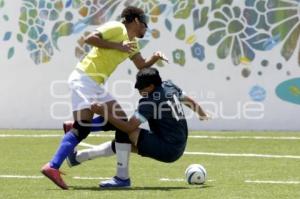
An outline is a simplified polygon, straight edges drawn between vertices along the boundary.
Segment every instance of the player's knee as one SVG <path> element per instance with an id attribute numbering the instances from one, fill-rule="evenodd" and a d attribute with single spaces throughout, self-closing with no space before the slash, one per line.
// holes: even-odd
<path id="1" fill-rule="evenodd" d="M 73 127 L 73 128 L 77 130 L 77 135 L 75 136 L 77 136 L 79 141 L 81 141 L 86 138 L 89 134 L 91 130 L 90 123 L 90 122 L 86 120 L 83 120 L 79 121 L 75 121 Z"/>
<path id="2" fill-rule="evenodd" d="M 115 141 L 119 143 L 131 143 L 129 136 L 124 132 L 121 131 L 117 129 L 115 135 Z"/>
<path id="3" fill-rule="evenodd" d="M 172 163 L 178 160 L 182 155 L 182 153 L 174 152 L 165 152 L 167 153 L 162 153 L 160 158 L 162 159 L 160 161 L 167 163 Z"/>

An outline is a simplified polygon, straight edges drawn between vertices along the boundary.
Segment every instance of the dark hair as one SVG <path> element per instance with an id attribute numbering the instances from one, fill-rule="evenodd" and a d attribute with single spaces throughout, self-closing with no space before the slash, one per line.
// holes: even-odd
<path id="1" fill-rule="evenodd" d="M 151 85 L 152 83 L 155 87 L 160 86 L 161 86 L 162 82 L 161 78 L 157 69 L 153 68 L 144 68 L 146 69 L 142 69 L 137 73 L 136 77 L 136 81 L 135 88 L 139 89 L 140 90 Z"/>
<path id="2" fill-rule="evenodd" d="M 137 7 L 132 6 L 128 6 L 123 10 L 121 14 L 121 18 L 123 18 L 123 23 L 131 23 L 136 18 L 138 18 L 139 21 L 145 24 L 146 28 L 147 26 L 147 20 L 145 14 L 143 10 Z"/>

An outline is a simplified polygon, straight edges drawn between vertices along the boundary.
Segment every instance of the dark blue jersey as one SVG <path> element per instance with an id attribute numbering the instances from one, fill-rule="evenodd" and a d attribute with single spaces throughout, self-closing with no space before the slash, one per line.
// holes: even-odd
<path id="1" fill-rule="evenodd" d="M 150 94 L 146 97 L 140 98 L 138 109 L 135 116 L 143 122 L 147 120 L 151 131 L 156 134 L 160 137 L 165 141 L 172 144 L 182 144 L 186 142 L 187 136 L 187 124 L 182 107 L 180 100 L 182 96 L 182 90 L 175 85 L 170 81 L 162 82 L 162 86 L 156 87 L 155 91 Z"/>

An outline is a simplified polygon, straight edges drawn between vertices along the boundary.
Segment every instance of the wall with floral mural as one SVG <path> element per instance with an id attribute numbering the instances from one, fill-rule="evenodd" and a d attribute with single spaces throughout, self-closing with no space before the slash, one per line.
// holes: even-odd
<path id="1" fill-rule="evenodd" d="M 211 87 L 218 95 L 218 90 L 224 90 L 223 85 L 227 84 L 226 89 L 233 93 L 244 85 L 246 92 L 240 94 L 242 99 L 247 99 L 267 106 L 265 111 L 269 111 L 268 107 L 269 99 L 273 107 L 280 107 L 280 110 L 287 110 L 300 115 L 300 0 L 164 0 L 160 1 L 156 0 L 22 0 L 18 7 L 7 6 L 12 1 L 0 0 L 0 17 L 4 24 L 15 24 L 14 28 L 8 29 L 0 29 L 0 38 L 5 47 L 1 49 L 0 62 L 12 63 L 20 61 L 20 54 L 30 59 L 32 64 L 27 70 L 31 70 L 32 66 L 41 67 L 46 64 L 51 67 L 52 59 L 61 55 L 61 48 L 64 48 L 64 41 L 68 38 L 72 38 L 76 46 L 71 48 L 75 59 L 79 60 L 90 50 L 90 46 L 83 42 L 83 38 L 96 27 L 110 20 L 120 20 L 120 12 L 125 6 L 133 5 L 144 9 L 148 17 L 150 27 L 145 38 L 141 39 L 139 43 L 142 49 L 149 50 L 150 43 L 158 43 L 164 46 L 168 45 L 166 54 L 170 56 L 170 66 L 162 62 L 157 62 L 157 67 L 161 67 L 163 73 L 174 70 L 192 70 L 196 73 L 203 74 L 203 79 L 208 78 L 208 74 L 217 79 L 213 84 L 219 86 Z M 201 69 L 193 69 L 189 67 L 201 65 Z M 127 69 L 127 75 L 133 76 L 131 69 Z M 170 43 L 162 35 L 169 35 Z M 266 119 L 268 124 L 277 117 L 270 119 Z M 176 74 L 171 79 L 179 79 Z M 278 113 L 270 110 L 270 115 Z M 218 125 L 218 129 L 222 129 L 222 125 Z M 247 121 L 243 127 L 247 128 Z M 184 77 L 188 81 L 190 77 Z M 289 121 L 288 117 L 283 121 Z M 293 125 L 292 129 L 298 128 Z"/>

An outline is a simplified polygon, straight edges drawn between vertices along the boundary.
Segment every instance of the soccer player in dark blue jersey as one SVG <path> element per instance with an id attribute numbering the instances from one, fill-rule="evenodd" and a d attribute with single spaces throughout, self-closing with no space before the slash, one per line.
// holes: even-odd
<path id="1" fill-rule="evenodd" d="M 136 81 L 135 88 L 137 88 L 142 97 L 139 102 L 138 108 L 134 115 L 127 121 L 120 119 L 111 112 L 107 111 L 105 106 L 97 103 L 92 104 L 91 108 L 93 112 L 103 116 L 108 120 L 109 124 L 115 126 L 117 130 L 124 132 L 128 135 L 123 138 L 123 142 L 131 143 L 136 152 L 142 156 L 149 157 L 164 162 L 173 162 L 180 158 L 185 150 L 188 134 L 187 124 L 181 103 L 187 106 L 197 113 L 201 120 L 209 119 L 207 115 L 198 104 L 191 98 L 185 95 L 180 88 L 175 85 L 170 81 L 162 82 L 159 72 L 154 67 L 140 70 L 136 77 Z M 105 146 L 101 145 L 97 148 L 88 149 L 81 153 L 80 152 L 74 157 L 76 161 L 80 162 L 97 157 L 108 156 L 114 154 L 108 148 L 109 142 Z M 130 186 L 130 179 L 122 179 L 118 175 L 109 180 L 100 183 L 100 187 L 126 187 Z M 141 124 L 148 121 L 150 130 L 138 128 Z M 72 164 L 69 159 L 69 165 L 74 166 L 74 160 Z"/>

